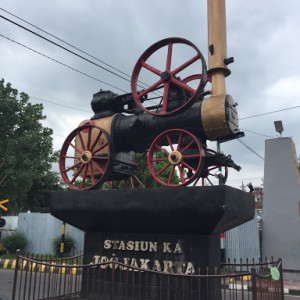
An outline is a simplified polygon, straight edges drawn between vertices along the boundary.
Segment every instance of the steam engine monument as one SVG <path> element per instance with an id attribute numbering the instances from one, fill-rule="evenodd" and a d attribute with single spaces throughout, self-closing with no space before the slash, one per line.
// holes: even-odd
<path id="1" fill-rule="evenodd" d="M 110 273 L 114 271 L 120 289 L 129 287 L 121 273 L 129 270 L 135 276 L 135 268 L 163 273 L 181 274 L 185 275 L 206 274 L 220 265 L 220 234 L 254 218 L 254 201 L 251 195 L 225 185 L 229 169 L 241 170 L 230 156 L 208 148 L 207 141 L 227 142 L 245 135 L 238 128 L 237 103 L 226 93 L 225 78 L 231 74 L 228 66 L 234 59 L 227 56 L 226 38 L 225 0 L 208 0 L 208 71 L 203 55 L 193 43 L 182 38 L 167 38 L 152 45 L 141 56 L 133 69 L 130 94 L 118 95 L 110 91 L 101 91 L 95 94 L 91 104 L 95 115 L 89 120 L 84 120 L 67 138 L 62 147 L 60 157 L 60 170 L 63 180 L 73 190 L 66 192 L 52 192 L 50 202 L 51 213 L 59 219 L 85 231 L 84 264 L 94 264 L 96 269 L 106 271 L 96 279 L 89 273 L 84 272 L 82 292 L 85 298 L 95 298 L 96 292 L 93 286 L 99 286 L 99 280 L 105 281 L 111 290 L 117 282 L 110 282 Z M 200 293 L 206 298 L 208 293 L 214 293 L 216 299 L 221 299 L 220 283 L 217 279 Z M 178 300 L 186 287 L 182 285 L 168 290 L 171 300 L 176 293 Z M 156 284 L 152 281 L 144 282 L 140 289 L 146 289 Z M 145 85 L 140 79 L 145 75 L 150 85 Z M 110 268 L 113 262 L 119 262 L 119 268 Z M 216 176 L 220 184 L 212 185 Z M 122 296 L 113 299 L 130 299 Z M 153 294 L 151 299 L 161 299 Z M 131 288 L 130 297 L 136 292 Z"/>

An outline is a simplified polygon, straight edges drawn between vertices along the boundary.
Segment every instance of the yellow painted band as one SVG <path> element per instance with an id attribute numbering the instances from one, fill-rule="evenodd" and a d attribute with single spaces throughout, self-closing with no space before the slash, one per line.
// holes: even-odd
<path id="1" fill-rule="evenodd" d="M 65 227 L 66 227 L 64 223 L 62 226 L 62 234 L 65 234 Z"/>
<path id="2" fill-rule="evenodd" d="M 16 260 L 13 260 L 11 267 L 11 269 L 15 269 L 16 265 Z"/>
<path id="3" fill-rule="evenodd" d="M 5 259 L 5 261 L 3 267 L 5 269 L 6 269 L 10 260 L 9 259 Z"/>

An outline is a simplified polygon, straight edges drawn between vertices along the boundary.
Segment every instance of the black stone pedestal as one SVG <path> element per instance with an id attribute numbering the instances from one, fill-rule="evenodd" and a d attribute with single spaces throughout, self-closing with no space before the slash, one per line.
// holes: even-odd
<path id="1" fill-rule="evenodd" d="M 254 201 L 252 195 L 227 186 L 216 186 L 212 187 L 193 187 L 128 190 L 68 192 L 55 192 L 51 194 L 50 205 L 51 213 L 58 218 L 86 232 L 85 239 L 84 264 L 107 262 L 111 261 L 113 257 L 120 262 L 133 267 L 167 273 L 178 273 L 186 275 L 213 273 L 216 266 L 220 270 L 220 241 L 219 234 L 252 219 L 254 215 Z M 213 299 L 221 299 L 220 289 L 221 285 L 217 279 L 209 282 L 201 281 L 207 288 L 199 287 L 195 288 L 202 291 L 201 297 L 207 298 L 207 294 L 214 295 Z M 87 280 L 87 286 L 83 285 L 83 291 L 86 298 L 92 298 L 88 288 L 92 283 Z M 106 276 L 111 271 L 108 263 Z M 149 288 L 154 292 L 153 286 L 149 282 Z M 181 299 L 177 294 L 178 290 L 174 289 L 173 292 Z M 189 286 L 185 292 L 192 292 Z M 161 299 L 154 296 L 150 299 Z M 188 299 L 199 299 L 193 296 Z M 109 281 L 109 276 L 104 280 Z M 181 289 L 186 289 L 184 284 Z"/>
<path id="2" fill-rule="evenodd" d="M 215 274 L 216 270 L 220 271 L 220 239 L 219 235 L 175 234 L 161 234 L 121 233 L 105 233 L 93 231 L 88 231 L 85 238 L 84 264 L 112 262 L 114 259 L 131 267 L 173 274 L 192 275 L 200 274 L 205 275 L 209 274 L 211 275 Z M 194 290 L 195 296 L 200 288 L 202 299 L 206 299 L 207 292 L 214 290 L 214 294 L 217 295 L 216 287 L 220 287 L 220 282 L 216 279 L 211 279 L 208 281 L 203 279 L 195 285 Z M 189 285 L 190 280 L 186 277 L 187 283 L 185 294 L 190 293 L 193 291 Z M 101 267 L 108 270 L 111 275 L 112 264 L 108 264 Z M 158 289 L 157 293 L 161 294 L 160 284 L 157 282 L 157 288 L 148 288 L 152 291 Z M 91 281 L 86 284 L 87 287 L 92 285 L 94 278 L 91 277 Z M 167 285 L 165 287 L 165 296 L 169 293 Z M 170 284 L 172 286 L 172 278 L 170 278 Z M 130 279 L 127 285 L 131 285 Z M 99 282 L 93 282 L 96 286 Z M 177 300 L 182 299 L 178 295 Z M 174 300 L 174 295 L 170 298 Z M 198 295 L 194 298 L 198 300 Z M 130 273 L 134 273 L 133 269 Z M 151 277 L 151 273 L 147 276 Z M 220 288 L 218 292 L 220 296 Z M 120 271 L 117 268 L 116 272 Z"/>

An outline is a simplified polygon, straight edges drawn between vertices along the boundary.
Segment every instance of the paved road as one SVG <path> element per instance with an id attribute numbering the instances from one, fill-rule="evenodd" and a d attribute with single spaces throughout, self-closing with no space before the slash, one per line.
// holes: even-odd
<path id="1" fill-rule="evenodd" d="M 0 269 L 0 300 L 11 300 L 12 296 L 13 282 L 14 274 L 14 270 Z"/>
<path id="2" fill-rule="evenodd" d="M 13 281 L 14 275 L 14 271 L 12 270 L 4 269 L 0 269 L 0 300 L 11 300 L 12 295 Z M 285 300 L 299 300 L 300 298 L 300 296 L 285 295 Z M 239 299 L 240 298 L 236 299 L 239 300 Z"/>

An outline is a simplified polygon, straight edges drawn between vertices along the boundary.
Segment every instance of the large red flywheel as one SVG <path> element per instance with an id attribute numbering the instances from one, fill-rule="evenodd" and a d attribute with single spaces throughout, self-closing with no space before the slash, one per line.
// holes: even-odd
<path id="1" fill-rule="evenodd" d="M 205 60 L 199 49 L 194 44 L 187 40 L 175 37 L 162 40 L 154 44 L 145 51 L 136 63 L 131 80 L 131 89 L 133 97 L 138 106 L 145 111 L 151 114 L 159 116 L 170 116 L 178 113 L 187 108 L 200 98 L 206 83 L 207 69 Z M 174 57 L 174 45 L 181 46 L 183 45 L 193 50 L 190 57 L 184 62 L 182 62 L 174 67 L 172 64 L 173 60 L 177 61 Z M 140 75 L 142 70 L 146 70 L 157 76 L 153 83 L 142 92 L 138 92 L 138 88 L 140 80 Z M 166 60 L 164 66 L 158 68 L 150 62 L 147 61 L 158 51 L 165 47 L 167 48 Z M 198 72 L 201 71 L 201 78 L 197 77 L 198 83 L 195 87 L 192 87 L 180 79 L 180 75 L 185 77 L 200 73 Z M 178 88 L 185 91 L 185 101 L 176 102 L 176 97 L 170 97 L 170 94 L 178 93 Z M 147 101 L 147 98 L 153 93 L 158 96 L 160 91 L 162 94 L 159 101 L 154 103 L 154 100 Z M 195 73 L 191 67 L 196 64 L 199 64 L 196 69 Z M 184 52 L 178 52 L 177 56 L 180 56 Z M 145 106 L 150 103 L 152 103 L 150 107 Z"/>

